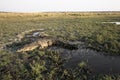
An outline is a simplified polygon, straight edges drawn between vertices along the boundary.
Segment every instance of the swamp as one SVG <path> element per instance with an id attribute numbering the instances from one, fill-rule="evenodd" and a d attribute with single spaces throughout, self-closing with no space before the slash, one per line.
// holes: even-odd
<path id="1" fill-rule="evenodd" d="M 119 80 L 120 78 L 120 12 L 58 12 L 24 13 L 5 13 L 1 12 L 0 15 L 0 80 Z"/>

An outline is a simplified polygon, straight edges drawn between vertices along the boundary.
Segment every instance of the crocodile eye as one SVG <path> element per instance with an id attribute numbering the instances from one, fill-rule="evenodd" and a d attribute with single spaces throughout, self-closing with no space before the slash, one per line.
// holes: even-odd
<path id="1" fill-rule="evenodd" d="M 49 45 L 49 41 L 47 41 L 48 46 Z"/>

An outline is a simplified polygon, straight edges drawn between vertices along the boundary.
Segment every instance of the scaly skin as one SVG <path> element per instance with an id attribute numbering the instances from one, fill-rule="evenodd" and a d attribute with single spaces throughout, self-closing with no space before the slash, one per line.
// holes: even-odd
<path id="1" fill-rule="evenodd" d="M 42 49 L 44 49 L 48 47 L 53 45 L 56 41 L 51 39 L 51 38 L 46 39 L 47 38 L 42 39 L 39 39 L 36 41 L 26 45 L 22 48 L 16 51 L 18 52 L 22 52 L 31 51 L 37 48 Z"/>

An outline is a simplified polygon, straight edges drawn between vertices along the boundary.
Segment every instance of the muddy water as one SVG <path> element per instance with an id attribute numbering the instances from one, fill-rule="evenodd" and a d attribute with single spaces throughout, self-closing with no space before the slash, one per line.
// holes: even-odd
<path id="1" fill-rule="evenodd" d="M 51 47 L 48 49 L 58 51 L 62 53 L 62 57 L 65 58 L 69 59 L 68 60 L 66 64 L 67 67 L 69 68 L 73 68 L 77 66 L 81 61 L 83 61 L 87 63 L 94 74 L 109 74 L 107 73 L 112 74 L 120 74 L 120 58 L 119 56 L 115 57 L 117 56 L 108 56 L 102 55 L 105 53 L 94 51 L 95 50 L 85 49 L 84 43 L 80 43 L 82 42 L 78 43 L 78 42 L 76 43 L 80 45 L 78 47 L 80 48 L 77 50 L 69 50 L 58 47 Z"/>

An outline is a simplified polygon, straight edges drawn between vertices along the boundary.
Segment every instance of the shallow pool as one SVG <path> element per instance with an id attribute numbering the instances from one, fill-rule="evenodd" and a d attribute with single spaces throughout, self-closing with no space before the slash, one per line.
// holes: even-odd
<path id="1" fill-rule="evenodd" d="M 58 47 L 51 47 L 48 49 L 53 50 L 59 51 L 62 55 L 63 58 L 67 58 L 68 60 L 66 64 L 67 68 L 73 68 L 77 66 L 81 61 L 83 61 L 87 63 L 94 74 L 116 74 L 120 73 L 120 56 L 107 56 L 109 55 L 105 56 L 104 54 L 106 54 L 102 52 L 98 52 L 90 49 L 86 49 L 83 43 L 80 43 L 78 47 L 80 48 L 77 50 L 70 50 Z"/>
<path id="2" fill-rule="evenodd" d="M 118 25 L 120 25 L 120 22 L 101 22 L 104 23 L 112 23 Z"/>

